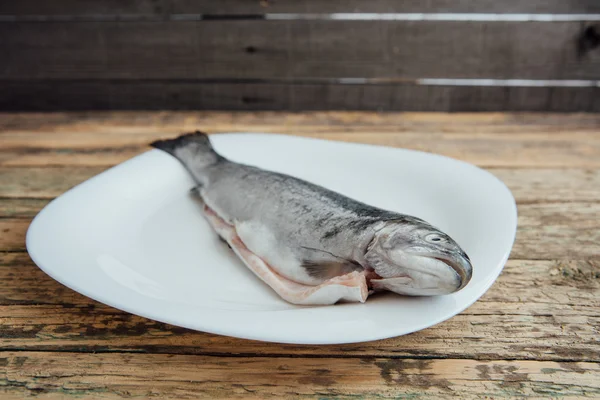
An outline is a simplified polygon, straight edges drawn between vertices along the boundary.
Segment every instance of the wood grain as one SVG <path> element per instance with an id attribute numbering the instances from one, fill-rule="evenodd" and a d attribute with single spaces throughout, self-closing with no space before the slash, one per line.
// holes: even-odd
<path id="1" fill-rule="evenodd" d="M 563 308 L 564 314 L 568 312 L 572 315 L 542 315 L 543 306 L 522 304 L 523 315 L 510 315 L 511 308 L 503 313 L 499 311 L 501 304 L 484 301 L 473 310 L 454 317 L 450 320 L 415 334 L 357 345 L 301 346 L 271 344 L 232 338 L 193 331 L 149 320 L 93 303 L 65 309 L 58 306 L 41 305 L 0 307 L 3 312 L 10 313 L 11 317 L 2 319 L 7 325 L 0 328 L 3 338 L 2 349 L 11 350 L 69 351 L 78 352 L 126 352 L 164 354 L 188 354 L 275 357 L 287 355 L 302 356 L 359 357 L 446 358 L 491 359 L 520 359 L 566 361 L 575 360 L 597 362 L 600 355 L 596 339 L 600 316 L 586 316 L 579 307 Z M 491 307 L 495 312 L 486 310 L 480 315 L 473 314 L 485 306 Z"/>
<path id="2" fill-rule="evenodd" d="M 152 396 L 186 398 L 242 397 L 281 398 L 316 396 L 335 397 L 364 396 L 382 398 L 433 396 L 437 398 L 499 396 L 562 396 L 566 398 L 578 396 L 597 396 L 600 392 L 596 378 L 599 368 L 597 363 L 566 363 L 522 361 L 422 360 L 356 359 L 309 359 L 283 358 L 271 359 L 212 357 L 184 355 L 172 356 L 113 354 L 54 354 L 50 359 L 46 353 L 27 352 L 2 354 L 6 370 L 6 380 L 12 383 L 6 390 L 9 395 L 38 394 L 42 397 L 55 398 L 66 395 L 97 395 L 103 398 L 115 398 L 123 396 Z M 43 376 L 38 375 L 40 370 L 46 371 Z"/>
<path id="3" fill-rule="evenodd" d="M 0 381 L 0 397 L 8 399 L 29 396 L 44 398 L 200 397 L 219 398 L 447 398 L 526 397 L 537 398 L 595 398 L 600 396 L 600 348 L 598 341 L 600 326 L 600 170 L 598 166 L 600 119 L 599 115 L 511 114 L 431 114 L 315 113 L 299 114 L 255 113 L 156 113 L 0 114 Z M 145 319 L 98 303 L 59 284 L 36 267 L 24 251 L 24 235 L 32 217 L 53 197 L 126 157 L 143 151 L 148 140 L 198 128 L 214 132 L 239 131 L 264 131 L 428 150 L 475 162 L 487 168 L 509 186 L 518 201 L 519 227 L 511 257 L 499 278 L 481 299 L 457 316 L 435 326 L 410 335 L 372 342 L 329 346 L 304 346 L 263 343 L 197 332 Z"/>
<path id="4" fill-rule="evenodd" d="M 94 111 L 88 112 L 42 112 L 0 113 L 0 141 L 6 135 L 17 132 L 21 135 L 53 133 L 59 142 L 66 140 L 61 146 L 80 146 L 75 136 L 66 137 L 62 134 L 102 133 L 95 138 L 98 142 L 88 141 L 90 146 L 100 143 L 110 148 L 102 139 L 118 140 L 121 135 L 146 134 L 161 132 L 176 133 L 196 129 L 204 129 L 209 132 L 246 131 L 244 130 L 289 133 L 296 132 L 376 132 L 402 134 L 439 132 L 477 134 L 492 133 L 544 133 L 547 139 L 558 133 L 575 133 L 582 132 L 597 134 L 600 127 L 600 115 L 588 113 L 472 113 L 415 113 L 409 112 L 381 113 L 360 111 L 350 112 L 323 111 L 296 113 L 286 113 L 262 111 L 246 112 L 210 111 Z"/>
<path id="5" fill-rule="evenodd" d="M 66 0 L 54 1 L 50 2 L 42 0 L 24 0 L 16 2 L 4 2 L 0 3 L 0 15 L 87 15 L 110 14 L 161 14 L 169 10 L 167 7 L 171 0 Z"/>
<path id="6" fill-rule="evenodd" d="M 600 223 L 596 217 L 600 212 L 600 203 L 545 203 L 522 204 L 518 206 L 519 216 L 517 237 L 511 253 L 512 257 L 527 259 L 579 259 L 592 260 L 597 258 L 600 253 Z M 24 242 L 26 231 L 29 225 L 29 220 L 5 218 L 0 220 L 0 230 L 3 234 L 0 240 L 0 251 L 17 251 L 24 250 Z"/>
<path id="7" fill-rule="evenodd" d="M 299 126 L 268 126 L 245 127 L 235 124 L 213 128 L 209 122 L 194 124 L 186 123 L 176 127 L 153 127 L 149 130 L 133 128 L 128 129 L 106 128 L 102 131 L 87 130 L 83 125 L 79 131 L 54 133 L 50 136 L 36 131 L 7 131 L 0 134 L 0 142 L 6 147 L 0 156 L 0 166 L 58 166 L 69 165 L 92 166 L 112 166 L 149 150 L 148 143 L 154 140 L 201 128 L 211 132 L 224 131 L 248 131 L 280 133 L 312 138 L 378 145 L 431 152 L 459 159 L 484 167 L 531 167 L 536 168 L 577 167 L 600 168 L 600 159 L 595 155 L 600 149 L 600 137 L 592 131 L 585 128 L 578 130 L 570 130 L 563 128 L 558 132 L 528 132 L 525 126 L 509 135 L 505 132 L 489 133 L 483 128 L 475 126 L 459 126 L 455 127 L 433 126 L 420 132 L 416 129 L 409 131 L 397 126 L 378 127 L 376 132 L 363 127 Z M 64 148 L 64 142 L 69 143 L 69 148 Z"/>
<path id="8" fill-rule="evenodd" d="M 291 78 L 342 78 L 349 77 L 406 79 L 409 83 L 416 78 L 600 79 L 600 53 L 591 52 L 588 57 L 578 58 L 577 40 L 585 25 L 579 22 L 536 22 L 390 21 L 274 21 L 236 20 L 230 21 L 75 22 L 25 22 L 0 24 L 0 51 L 5 55 L 0 72 L 1 80 L 86 79 L 176 79 L 224 78 L 231 79 L 257 78 L 262 79 Z"/>
<path id="9" fill-rule="evenodd" d="M 600 266 L 597 260 L 566 261 L 562 260 L 530 260 L 510 259 L 507 264 L 499 280 L 480 301 L 488 303 L 480 307 L 477 303 L 463 313 L 477 315 L 514 315 L 567 316 L 575 310 L 589 317 L 599 316 L 597 292 L 600 288 Z M 9 306 L 20 305 L 61 306 L 65 308 L 88 307 L 90 303 L 98 303 L 64 287 L 43 273 L 24 252 L 8 252 L 0 254 L 0 275 L 7 284 L 0 289 L 0 305 Z M 504 302 L 507 308 L 498 308 Z M 514 292 L 518 289 L 518 297 Z"/>
<path id="10" fill-rule="evenodd" d="M 554 169 L 532 168 L 488 168 L 489 171 L 503 181 L 511 190 L 518 203 L 531 203 L 565 201 L 597 201 L 600 197 L 600 169 Z M 0 197 L 11 198 L 31 198 L 48 199 L 53 198 L 63 193 L 67 190 L 107 169 L 103 166 L 59 166 L 57 167 L 0 167 Z"/>
<path id="11" fill-rule="evenodd" d="M 37 168 L 0 168 L 0 197 L 15 198 L 21 198 L 26 197 L 51 199 L 61 194 L 67 190 L 101 172 L 106 168 L 99 167 L 80 167 L 76 168 L 68 167 L 55 167 L 49 168 L 39 167 Z"/>
<path id="12" fill-rule="evenodd" d="M 49 203 L 49 199 L 15 198 L 0 198 L 0 218 L 26 218 L 31 219 L 44 207 Z"/>
<path id="13" fill-rule="evenodd" d="M 107 307 L 66 288 L 44 274 L 22 253 L 9 253 L 0 258 L 0 280 L 6 283 L 0 287 L 0 315 L 5 315 L 0 330 L 3 340 L 0 350 L 44 350 L 112 352 L 125 351 L 183 354 L 230 354 L 267 357 L 271 355 L 374 356 L 495 359 L 510 358 L 563 361 L 568 360 L 598 360 L 600 353 L 595 340 L 600 322 L 598 295 L 600 291 L 600 264 L 592 261 L 536 261 L 514 260 L 509 262 L 500 278 L 485 296 L 459 316 L 429 329 L 406 336 L 368 343 L 334 346 L 301 346 L 268 344 L 201 333 L 152 321 Z"/>
<path id="14" fill-rule="evenodd" d="M 400 85 L 360 84 L 325 84 L 257 83 L 235 83 L 207 82 L 191 80 L 179 81 L 172 80 L 146 81 L 127 80 L 117 81 L 28 80 L 24 81 L 1 81 L 3 89 L 0 93 L 0 111 L 56 111 L 125 110 L 232 110 L 242 111 L 255 110 L 290 111 L 333 110 L 479 112 L 511 111 L 560 112 L 600 112 L 600 87 L 491 87 Z"/>
<path id="15" fill-rule="evenodd" d="M 336 13 L 340 12 L 415 13 L 427 12 L 442 13 L 587 13 L 600 12 L 600 5 L 594 0 L 530 0 L 525 2 L 517 0 L 506 0 L 502 2 L 491 0 L 467 1 L 445 0 L 430 0 L 426 2 L 415 0 L 409 0 L 400 2 L 393 0 L 331 0 L 327 1 L 311 0 L 272 0 L 268 1 L 226 0 L 215 1 L 205 0 L 110 0 L 95 1 L 67 0 L 49 2 L 42 0 L 21 0 L 0 3 L 0 15 L 96 15 L 100 14 L 153 15 L 196 13 L 228 15 L 274 13 Z"/>
<path id="16" fill-rule="evenodd" d="M 29 225 L 29 221 L 21 219 L 0 219 L 0 251 L 21 251 L 25 250 L 25 239 L 26 231 Z"/>
<path id="17" fill-rule="evenodd" d="M 301 1 L 293 0 L 254 1 L 238 0 L 228 0 L 216 2 L 208 1 L 173 0 L 173 11 L 178 13 L 193 12 L 221 14 L 256 13 L 264 12 L 275 13 L 335 13 L 360 12 L 399 13 L 499 13 L 585 13 L 600 12 L 600 5 L 593 0 L 530 0 L 525 2 L 516 0 L 506 0 L 500 3 L 493 0 L 464 1 L 448 0 L 430 0 L 425 2 L 417 0 L 411 0 L 398 2 L 394 0 L 336 0 L 332 1 L 306 0 Z"/>

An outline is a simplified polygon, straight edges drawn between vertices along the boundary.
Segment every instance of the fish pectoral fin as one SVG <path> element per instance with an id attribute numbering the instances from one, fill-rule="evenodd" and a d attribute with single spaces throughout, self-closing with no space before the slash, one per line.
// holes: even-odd
<path id="1" fill-rule="evenodd" d="M 364 271 L 363 267 L 357 263 L 335 255 L 325 250 L 302 246 L 303 252 L 302 259 L 300 263 L 302 268 L 304 268 L 308 275 L 314 278 L 321 279 L 329 279 L 337 276 L 341 276 L 356 271 Z"/>
<path id="2" fill-rule="evenodd" d="M 301 265 L 311 277 L 324 280 L 343 275 L 356 271 L 360 271 L 364 269 L 359 265 L 346 260 L 325 260 L 321 261 L 311 260 L 302 260 Z"/>
<path id="3" fill-rule="evenodd" d="M 202 198 L 201 192 L 202 186 L 203 185 L 199 184 L 198 185 L 190 189 L 190 193 L 195 196 Z"/>

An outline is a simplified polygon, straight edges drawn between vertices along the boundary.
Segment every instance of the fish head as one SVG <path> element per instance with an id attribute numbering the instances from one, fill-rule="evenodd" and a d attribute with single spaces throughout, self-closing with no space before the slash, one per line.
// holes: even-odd
<path id="1" fill-rule="evenodd" d="M 370 280 L 372 287 L 377 290 L 387 290 L 406 295 L 419 296 L 425 296 L 449 294 L 458 291 L 467 285 L 472 276 L 472 267 L 470 259 L 463 249 L 448 235 L 424 221 L 416 218 L 409 218 L 405 221 L 384 223 L 382 227 L 378 229 L 365 254 L 365 260 L 379 278 Z"/>

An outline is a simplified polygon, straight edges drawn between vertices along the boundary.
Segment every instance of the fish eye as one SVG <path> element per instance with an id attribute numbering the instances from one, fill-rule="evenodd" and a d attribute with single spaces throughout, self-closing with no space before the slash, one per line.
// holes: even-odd
<path id="1" fill-rule="evenodd" d="M 445 242 L 447 240 L 441 236 L 437 234 L 430 234 L 425 237 L 426 241 L 437 243 Z"/>

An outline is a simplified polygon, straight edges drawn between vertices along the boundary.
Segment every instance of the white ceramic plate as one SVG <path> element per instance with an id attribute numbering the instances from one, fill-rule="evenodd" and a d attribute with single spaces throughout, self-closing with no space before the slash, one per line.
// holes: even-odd
<path id="1" fill-rule="evenodd" d="M 464 290 L 448 296 L 414 298 L 388 294 L 371 296 L 365 304 L 342 304 L 320 307 L 295 307 L 282 300 L 248 270 L 216 236 L 202 216 L 198 203 L 188 193 L 194 182 L 174 158 L 157 150 L 152 150 L 115 167 L 79 185 L 50 203 L 33 221 L 27 233 L 27 250 L 38 266 L 57 281 L 93 299 L 125 311 L 156 320 L 197 330 L 236 337 L 297 344 L 326 344 L 360 342 L 402 335 L 434 325 L 459 313 L 478 299 L 494 282 L 508 258 L 516 233 L 516 204 L 507 187 L 491 174 L 472 165 L 441 156 L 414 151 L 267 134 L 223 134 L 211 136 L 216 150 L 230 159 L 293 175 L 322 185 L 364 202 L 387 209 L 420 217 L 436 225 L 454 238 L 469 254 L 474 266 L 473 278 Z"/>

